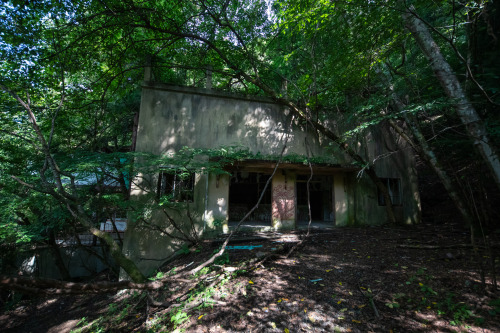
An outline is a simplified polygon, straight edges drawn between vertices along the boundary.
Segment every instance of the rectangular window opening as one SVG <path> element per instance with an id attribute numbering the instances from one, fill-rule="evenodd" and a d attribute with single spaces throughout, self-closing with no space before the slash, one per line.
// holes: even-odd
<path id="1" fill-rule="evenodd" d="M 173 202 L 193 202 L 194 192 L 194 186 L 195 174 L 191 172 L 171 169 L 160 172 L 158 182 L 158 187 L 157 191 L 158 197 L 167 196 L 171 196 Z"/>
<path id="2" fill-rule="evenodd" d="M 402 205 L 402 201 L 401 180 L 398 178 L 379 178 L 384 184 L 387 187 L 391 201 L 393 205 L 398 206 Z M 384 206 L 386 205 L 384 196 L 380 190 L 378 190 L 378 202 L 379 206 Z"/>

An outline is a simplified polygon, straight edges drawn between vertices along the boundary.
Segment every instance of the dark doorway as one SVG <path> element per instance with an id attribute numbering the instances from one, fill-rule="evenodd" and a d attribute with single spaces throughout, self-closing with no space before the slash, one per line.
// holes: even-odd
<path id="1" fill-rule="evenodd" d="M 261 173 L 241 172 L 235 172 L 231 178 L 229 190 L 228 216 L 230 222 L 239 222 L 255 205 L 257 203 L 260 196 L 270 175 L 265 175 Z M 247 221 L 263 222 L 271 224 L 271 182 L 267 188 L 261 201 L 258 208 L 250 215 Z"/>
<path id="2" fill-rule="evenodd" d="M 313 221 L 322 221 L 324 222 L 333 221 L 332 196 L 332 183 L 333 179 L 332 176 L 314 176 L 309 183 L 309 190 L 311 213 L 311 217 Z M 297 210 L 297 221 L 300 222 L 309 221 L 309 216 L 307 190 L 307 181 L 309 177 L 308 175 L 298 175 L 296 182 Z"/>

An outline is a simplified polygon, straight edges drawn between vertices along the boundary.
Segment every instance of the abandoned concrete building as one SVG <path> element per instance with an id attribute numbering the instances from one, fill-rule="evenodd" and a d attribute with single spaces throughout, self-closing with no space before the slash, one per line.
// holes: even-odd
<path id="1" fill-rule="evenodd" d="M 228 173 L 216 174 L 198 172 L 182 179 L 170 170 L 153 174 L 140 174 L 133 183 L 131 193 L 133 199 L 142 200 L 154 195 L 169 194 L 179 201 L 178 209 L 172 209 L 169 216 L 186 227 L 194 220 L 194 232 L 207 237 L 228 232 L 257 202 L 265 185 L 272 173 L 286 141 L 284 156 L 321 158 L 323 162 L 312 165 L 313 176 L 309 184 L 311 218 L 315 227 L 383 224 L 387 219 L 384 200 L 373 183 L 349 157 L 315 132 L 307 124 L 294 119 L 287 109 L 266 98 L 243 96 L 219 92 L 209 89 L 189 88 L 146 82 L 143 87 L 136 145 L 136 151 L 157 154 L 174 154 L 184 147 L 205 149 L 235 146 L 245 148 L 259 158 L 238 161 L 226 167 Z M 411 151 L 388 129 L 381 126 L 373 128 L 360 139 L 352 140 L 353 147 L 368 161 L 375 163 L 377 174 L 388 187 L 397 219 L 402 223 L 411 224 L 419 222 L 420 206 L 414 157 Z M 287 161 L 279 164 L 258 207 L 243 224 L 243 228 L 254 230 L 278 230 L 299 228 L 309 221 L 307 181 L 311 173 L 310 166 L 300 161 L 294 162 Z M 150 273 L 182 245 L 182 241 L 174 240 L 157 229 L 145 228 L 129 217 L 123 251 L 146 273 Z M 156 225 L 169 228 L 169 219 L 160 211 L 151 211 L 151 221 Z M 328 125 L 335 131 L 335 122 Z"/>

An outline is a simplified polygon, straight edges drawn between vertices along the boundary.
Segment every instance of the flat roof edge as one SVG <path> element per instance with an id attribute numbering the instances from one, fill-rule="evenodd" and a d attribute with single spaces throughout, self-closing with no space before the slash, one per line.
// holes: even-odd
<path id="1" fill-rule="evenodd" d="M 141 88 L 146 89 L 168 91 L 189 94 L 193 94 L 212 97 L 229 99 L 251 101 L 277 105 L 281 105 L 275 101 L 271 98 L 263 96 L 242 95 L 235 93 L 231 93 L 210 89 L 181 86 L 170 84 L 162 83 L 151 81 L 143 81 Z"/>

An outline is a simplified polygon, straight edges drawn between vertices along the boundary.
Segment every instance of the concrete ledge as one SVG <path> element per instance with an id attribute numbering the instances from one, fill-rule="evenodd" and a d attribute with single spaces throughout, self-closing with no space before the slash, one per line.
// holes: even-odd
<path id="1" fill-rule="evenodd" d="M 162 83 L 151 81 L 144 81 L 141 88 L 146 89 L 178 92 L 192 95 L 192 94 L 222 98 L 251 101 L 273 104 L 277 105 L 277 102 L 272 99 L 268 97 L 263 96 L 245 95 L 214 90 L 212 89 L 201 88 L 180 86 Z"/>

